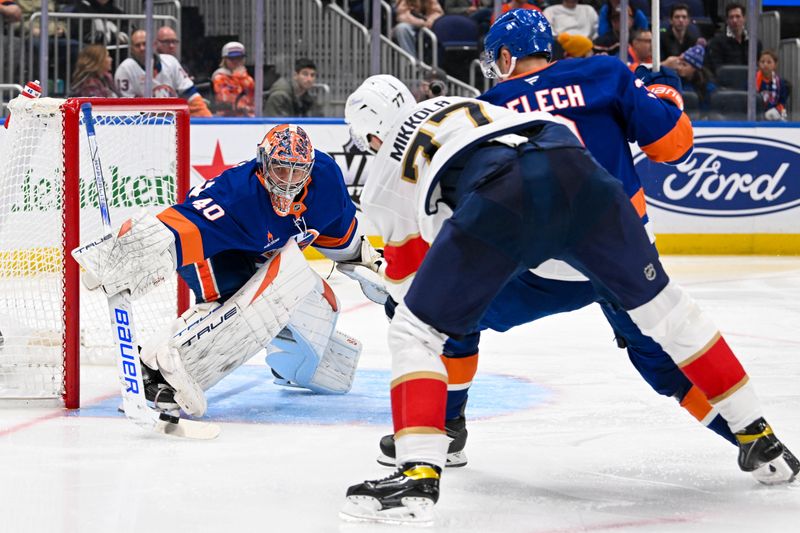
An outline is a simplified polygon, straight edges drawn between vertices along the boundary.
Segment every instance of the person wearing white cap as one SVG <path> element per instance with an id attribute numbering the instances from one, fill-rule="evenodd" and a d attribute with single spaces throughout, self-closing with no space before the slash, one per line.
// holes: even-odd
<path id="1" fill-rule="evenodd" d="M 212 78 L 214 97 L 215 114 L 222 116 L 254 116 L 254 100 L 255 84 L 253 79 L 248 73 L 244 63 L 246 54 L 245 47 L 241 42 L 229 42 L 223 46 L 220 67 L 213 73 Z"/>

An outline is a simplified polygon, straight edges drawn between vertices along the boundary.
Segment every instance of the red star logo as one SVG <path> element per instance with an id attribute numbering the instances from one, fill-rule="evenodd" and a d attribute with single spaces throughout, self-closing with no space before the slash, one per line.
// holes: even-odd
<path id="1" fill-rule="evenodd" d="M 214 153 L 213 159 L 210 165 L 193 165 L 193 167 L 204 179 L 209 180 L 215 178 L 224 171 L 234 166 L 235 165 L 225 163 L 221 150 L 219 141 L 217 141 Z"/>

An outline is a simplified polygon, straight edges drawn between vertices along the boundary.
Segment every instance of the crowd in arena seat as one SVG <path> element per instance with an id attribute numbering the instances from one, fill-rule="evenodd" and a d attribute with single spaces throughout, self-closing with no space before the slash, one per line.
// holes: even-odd
<path id="1" fill-rule="evenodd" d="M 265 116 L 313 116 L 321 111 L 310 90 L 318 73 L 313 58 L 298 58 L 293 72 L 276 73 L 265 80 L 263 95 L 256 95 L 252 69 L 248 72 L 246 51 L 236 35 L 206 39 L 202 46 L 187 46 L 183 58 L 198 55 L 205 61 L 181 62 L 180 36 L 171 25 L 161 25 L 153 40 L 155 69 L 174 70 L 176 78 L 164 73 L 156 85 L 158 94 L 181 95 L 189 100 L 195 115 L 254 116 L 256 98 L 262 98 Z M 697 109 L 696 117 L 719 117 L 715 102 L 731 101 L 746 90 L 748 37 L 745 5 L 741 0 L 724 3 L 708 2 L 689 0 L 662 0 L 661 5 L 660 60 L 663 65 L 676 70 Z M 63 19 L 50 20 L 47 30 L 51 61 L 57 60 L 48 92 L 53 95 L 132 96 L 131 81 L 123 74 L 143 69 L 145 36 L 134 24 L 113 17 L 124 14 L 120 0 L 48 0 L 49 11 L 99 15 L 80 24 L 65 25 Z M 438 54 L 440 68 L 436 72 L 466 80 L 469 64 L 480 51 L 482 38 L 494 19 L 494 0 L 390 0 L 393 10 L 387 33 L 404 51 L 428 63 L 432 54 Z M 501 11 L 516 9 L 539 9 L 551 23 L 555 37 L 554 60 L 603 54 L 618 55 L 623 45 L 630 68 L 652 65 L 650 1 L 632 0 L 628 1 L 629 42 L 620 44 L 621 0 L 504 0 Z M 775 50 L 763 50 L 759 40 L 757 80 L 759 119 L 787 120 L 791 85 L 778 74 L 779 57 Z M 0 0 L 0 20 L 12 40 L 39 35 L 38 23 L 29 20 L 41 8 L 41 0 Z M 459 45 L 467 54 L 450 54 L 442 41 L 454 25 L 453 18 L 470 20 L 470 25 L 460 25 L 469 35 Z M 365 24 L 370 2 L 359 0 L 325 0 L 347 10 L 354 19 Z M 417 50 L 419 28 L 430 28 L 439 38 L 439 50 Z M 39 39 L 33 39 L 34 62 L 38 56 Z"/>

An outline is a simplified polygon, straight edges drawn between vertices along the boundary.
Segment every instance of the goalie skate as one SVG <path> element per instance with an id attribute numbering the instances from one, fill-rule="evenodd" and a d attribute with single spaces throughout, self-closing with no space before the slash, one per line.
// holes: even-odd
<path id="1" fill-rule="evenodd" d="M 441 471 L 438 467 L 425 463 L 410 463 L 402 466 L 393 474 L 380 480 L 368 481 L 348 487 L 346 503 L 340 512 L 341 519 L 352 521 L 372 522 L 426 526 L 432 525 L 434 518 L 433 508 L 439 497 L 439 480 Z"/>
<path id="2" fill-rule="evenodd" d="M 465 417 L 460 417 L 446 421 L 445 425 L 446 433 L 450 440 L 445 467 L 461 467 L 467 465 L 467 457 L 464 450 L 468 433 L 465 424 Z M 386 435 L 381 438 L 379 445 L 382 454 L 377 458 L 377 462 L 382 465 L 396 467 L 396 452 L 394 439 L 394 435 Z"/>
<path id="3" fill-rule="evenodd" d="M 787 483 L 791 483 L 800 471 L 800 462 L 775 436 L 771 427 L 763 418 L 759 418 L 744 429 L 735 434 L 740 449 L 738 459 L 738 463 L 742 471 L 751 472 L 755 479 L 761 483 L 769 485 Z"/>

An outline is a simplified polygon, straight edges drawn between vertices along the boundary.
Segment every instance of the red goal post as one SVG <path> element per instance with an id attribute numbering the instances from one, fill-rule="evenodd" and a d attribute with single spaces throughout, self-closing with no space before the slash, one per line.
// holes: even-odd
<path id="1" fill-rule="evenodd" d="M 80 404 L 80 363 L 113 363 L 113 345 L 107 308 L 102 291 L 86 291 L 79 281 L 79 268 L 69 253 L 72 249 L 103 234 L 80 105 L 92 103 L 99 155 L 104 168 L 112 221 L 116 226 L 143 208 L 156 212 L 184 199 L 189 187 L 189 111 L 184 99 L 130 99 L 78 98 L 63 100 L 44 98 L 36 100 L 18 98 L 9 103 L 11 118 L 0 152 L 0 307 L 0 398 L 39 399 L 62 397 L 66 408 L 77 408 Z M 140 338 L 145 340 L 189 305 L 188 288 L 177 279 L 134 303 Z"/>

